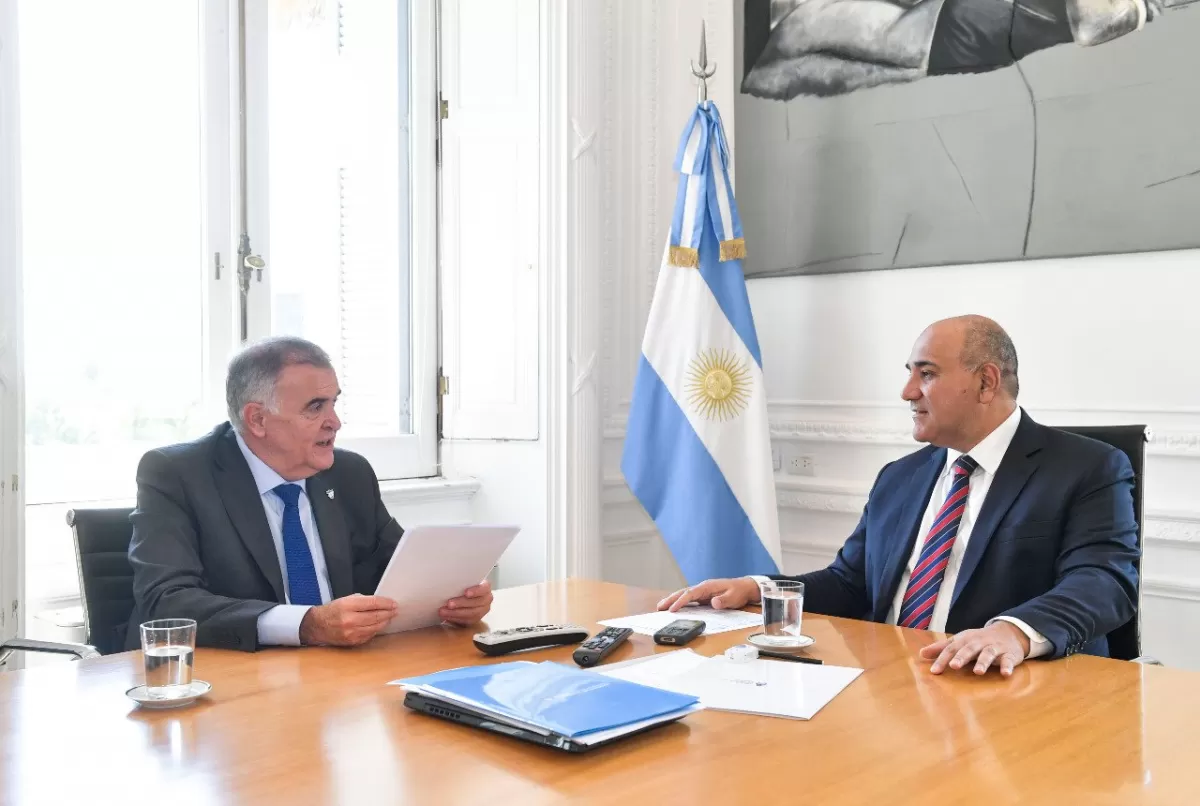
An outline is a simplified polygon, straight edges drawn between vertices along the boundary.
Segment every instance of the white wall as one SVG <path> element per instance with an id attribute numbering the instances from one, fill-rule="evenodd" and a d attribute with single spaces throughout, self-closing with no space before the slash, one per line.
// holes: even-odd
<path id="1" fill-rule="evenodd" d="M 443 473 L 450 478 L 473 477 L 480 486 L 472 501 L 473 522 L 488 524 L 512 524 L 520 527 L 521 531 L 499 561 L 496 576 L 496 586 L 507 587 L 545 580 L 547 535 L 546 524 L 546 451 L 542 440 L 528 442 L 481 440 L 479 441 L 443 441 Z"/>
<path id="2" fill-rule="evenodd" d="M 855 522 L 879 466 L 915 448 L 899 392 L 910 345 L 925 325 L 939 317 L 970 312 L 993 316 L 1010 331 L 1021 357 L 1022 402 L 1034 417 L 1049 424 L 1150 423 L 1156 436 L 1149 448 L 1145 500 L 1147 518 L 1143 590 L 1144 650 L 1173 665 L 1200 668 L 1200 504 L 1193 491 L 1200 488 L 1200 372 L 1195 359 L 1200 323 L 1190 310 L 1200 293 L 1200 252 L 1180 252 L 751 281 L 749 286 L 765 365 L 774 448 L 784 468 L 791 457 L 812 457 L 812 476 L 777 475 L 786 571 L 796 573 L 827 565 Z M 725 4 L 656 3 L 653 9 L 617 1 L 612 20 L 616 57 L 609 77 L 622 104 L 609 122 L 623 170 L 611 188 L 623 211 L 615 221 L 625 246 L 602 293 L 602 409 L 605 420 L 602 522 L 605 578 L 652 587 L 674 587 L 681 578 L 653 527 L 625 487 L 619 471 L 620 449 L 640 340 L 673 197 L 670 161 L 694 89 L 685 71 L 703 13 L 718 62 L 732 57 L 732 27 Z M 732 87 L 720 86 L 713 95 L 732 130 Z"/>

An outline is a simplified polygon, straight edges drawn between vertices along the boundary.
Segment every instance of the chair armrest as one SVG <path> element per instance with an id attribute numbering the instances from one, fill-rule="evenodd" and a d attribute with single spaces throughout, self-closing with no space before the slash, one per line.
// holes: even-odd
<path id="1" fill-rule="evenodd" d="M 1163 664 L 1157 659 L 1151 656 L 1138 656 L 1140 657 L 1134 658 L 1132 662 L 1147 665 L 1151 665 L 1162 666 Z"/>
<path id="2" fill-rule="evenodd" d="M 100 653 L 92 646 L 80 644 L 51 642 L 29 639 L 15 638 L 0 644 L 0 662 L 4 661 L 13 651 L 25 651 L 73 655 L 77 659 L 86 659 L 100 657 Z"/>

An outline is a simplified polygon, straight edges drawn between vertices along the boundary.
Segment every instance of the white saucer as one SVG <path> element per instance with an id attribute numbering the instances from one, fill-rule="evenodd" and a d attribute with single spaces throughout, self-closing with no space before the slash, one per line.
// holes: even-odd
<path id="1" fill-rule="evenodd" d="M 760 648 L 780 650 L 798 650 L 812 645 L 815 641 L 812 637 L 805 635 L 793 636 L 770 636 L 760 632 L 747 637 L 748 642 Z"/>
<path id="2" fill-rule="evenodd" d="M 212 688 L 211 683 L 194 678 L 186 694 L 171 698 L 152 698 L 148 695 L 146 685 L 135 686 L 127 691 L 126 695 L 144 708 L 153 709 L 166 709 L 180 707 L 193 703 L 197 698 L 204 696 L 210 692 Z"/>

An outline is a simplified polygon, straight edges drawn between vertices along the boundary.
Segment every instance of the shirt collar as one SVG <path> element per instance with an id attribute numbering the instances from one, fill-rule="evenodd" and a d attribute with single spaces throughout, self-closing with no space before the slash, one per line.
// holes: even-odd
<path id="1" fill-rule="evenodd" d="M 289 482 L 270 467 L 251 450 L 240 434 L 235 431 L 237 443 L 248 465 L 256 484 L 260 496 L 272 491 L 275 487 Z M 292 483 L 298 484 L 306 492 L 306 480 L 300 480 Z"/>
<path id="2" fill-rule="evenodd" d="M 1020 423 L 1022 411 L 1018 405 L 1012 414 L 971 450 L 968 453 L 985 472 L 995 475 L 1015 435 Z M 963 454 L 952 449 L 947 449 L 946 468 L 950 468 Z"/>

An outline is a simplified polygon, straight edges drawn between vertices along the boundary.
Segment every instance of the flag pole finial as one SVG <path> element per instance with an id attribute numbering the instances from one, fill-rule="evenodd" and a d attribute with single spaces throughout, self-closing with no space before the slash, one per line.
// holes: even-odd
<path id="1" fill-rule="evenodd" d="M 715 73 L 717 65 L 715 61 L 709 66 L 707 55 L 706 30 L 706 23 L 702 18 L 701 25 L 699 55 L 699 63 L 691 62 L 691 73 L 699 80 L 698 89 L 698 103 L 706 104 L 708 100 L 707 82 Z"/>

